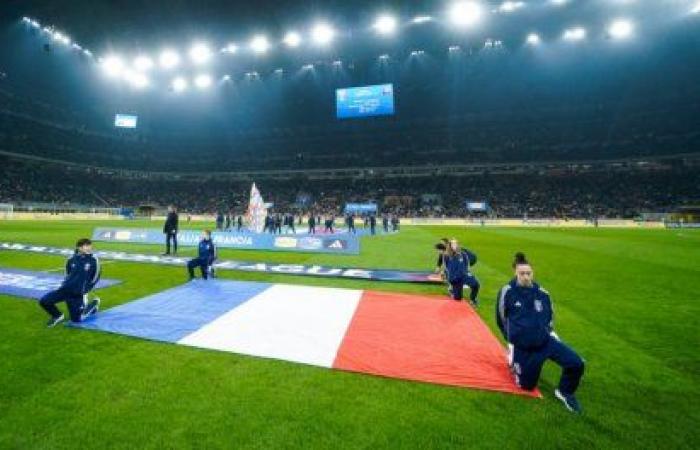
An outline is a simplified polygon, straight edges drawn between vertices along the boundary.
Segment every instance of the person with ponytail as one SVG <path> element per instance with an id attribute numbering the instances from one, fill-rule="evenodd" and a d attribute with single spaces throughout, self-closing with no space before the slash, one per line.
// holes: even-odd
<path id="1" fill-rule="evenodd" d="M 584 372 L 584 361 L 576 352 L 560 340 L 553 327 L 553 309 L 549 293 L 535 282 L 533 268 L 525 255 L 519 252 L 515 255 L 512 267 L 516 276 L 499 291 L 496 304 L 496 321 L 501 332 L 508 343 L 509 351 L 509 363 L 519 386 L 524 389 L 531 390 L 537 386 L 543 365 L 548 360 L 552 360 L 562 368 L 562 374 L 554 396 L 562 401 L 569 411 L 580 413 L 581 409 L 575 395 Z"/>

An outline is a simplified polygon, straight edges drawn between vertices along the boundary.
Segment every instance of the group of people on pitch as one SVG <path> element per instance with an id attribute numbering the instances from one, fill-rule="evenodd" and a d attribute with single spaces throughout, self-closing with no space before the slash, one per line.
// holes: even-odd
<path id="1" fill-rule="evenodd" d="M 523 253 L 517 253 L 513 262 L 514 278 L 499 290 L 496 305 L 496 322 L 508 345 L 508 362 L 517 383 L 522 389 L 531 390 L 537 386 L 543 364 L 550 359 L 562 367 L 562 373 L 555 395 L 570 411 L 578 412 L 582 411 L 575 395 L 584 371 L 584 361 L 577 353 L 561 341 L 553 328 L 553 309 L 549 293 L 535 282 L 532 266 Z M 92 242 L 85 238 L 77 241 L 75 253 L 66 262 L 66 275 L 60 287 L 40 298 L 39 304 L 50 316 L 47 326 L 52 328 L 66 319 L 55 305 L 64 300 L 67 304 L 71 322 L 80 322 L 95 314 L 99 310 L 100 298 L 89 300 L 88 295 L 98 283 L 101 275 L 99 260 L 92 253 Z M 462 300 L 464 285 L 470 289 L 470 303 L 477 307 L 480 284 L 470 269 L 477 261 L 476 254 L 460 247 L 456 239 L 444 239 L 435 247 L 439 252 L 437 271 L 443 274 L 449 285 L 449 293 L 454 300 Z M 213 264 L 218 254 L 209 230 L 202 231 L 198 249 L 198 256 L 186 263 L 190 279 L 194 279 L 194 269 L 199 267 L 204 280 L 213 274 Z"/>
<path id="2" fill-rule="evenodd" d="M 534 272 L 532 266 L 524 254 L 519 252 L 515 255 L 512 267 L 515 277 L 499 290 L 496 301 L 496 322 L 508 346 L 508 363 L 518 385 L 523 389 L 532 390 L 537 387 L 543 365 L 548 360 L 552 360 L 563 369 L 558 386 L 555 390 L 555 396 L 572 412 L 581 413 L 581 408 L 575 395 L 584 372 L 585 362 L 576 352 L 564 343 L 554 331 L 553 322 L 553 307 L 549 293 L 534 281 Z M 476 253 L 461 247 L 456 239 L 442 239 L 435 247 L 438 252 L 436 272 L 440 274 L 448 285 L 448 292 L 453 299 L 459 301 L 463 300 L 463 290 L 465 285 L 470 289 L 469 299 L 472 306 L 477 307 L 480 284 L 470 269 L 477 263 Z"/>

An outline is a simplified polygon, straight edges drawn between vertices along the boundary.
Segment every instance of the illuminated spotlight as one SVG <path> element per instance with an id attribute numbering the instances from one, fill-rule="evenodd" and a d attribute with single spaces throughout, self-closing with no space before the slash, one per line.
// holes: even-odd
<path id="1" fill-rule="evenodd" d="M 29 17 L 25 16 L 22 18 L 22 22 L 23 21 L 27 23 L 29 23 L 31 19 Z"/>
<path id="2" fill-rule="evenodd" d="M 222 77 L 222 81 L 227 82 L 231 81 L 231 76 L 227 74 Z"/>
<path id="3" fill-rule="evenodd" d="M 384 35 L 388 35 L 392 34 L 396 31 L 397 25 L 397 21 L 395 17 L 388 15 L 383 15 L 378 17 L 373 26 L 377 33 Z"/>
<path id="4" fill-rule="evenodd" d="M 283 40 L 283 41 L 288 47 L 292 47 L 293 48 L 298 47 L 301 43 L 301 37 L 299 33 L 294 31 L 289 31 L 285 36 Z"/>
<path id="5" fill-rule="evenodd" d="M 332 64 L 334 67 L 338 67 L 342 66 L 342 61 L 338 60 L 334 60 L 332 63 Z"/>
<path id="6" fill-rule="evenodd" d="M 196 77 L 194 81 L 195 86 L 199 88 L 200 89 L 205 89 L 211 86 L 212 82 L 212 79 L 210 75 L 205 74 L 201 74 L 197 76 Z"/>
<path id="7" fill-rule="evenodd" d="M 65 35 L 57 31 L 53 33 L 52 37 L 53 39 L 66 45 L 70 45 L 71 44 L 71 40 Z"/>
<path id="8" fill-rule="evenodd" d="M 221 49 L 221 52 L 231 54 L 235 54 L 238 50 L 238 46 L 234 43 L 229 43 L 227 46 Z"/>
<path id="9" fill-rule="evenodd" d="M 121 58 L 117 56 L 108 56 L 100 61 L 100 65 L 102 70 L 108 77 L 115 78 L 119 76 L 123 73 L 124 69 L 124 64 Z"/>
<path id="10" fill-rule="evenodd" d="M 539 35 L 535 33 L 530 33 L 526 38 L 526 43 L 529 45 L 535 46 L 540 44 L 541 43 L 541 39 Z"/>
<path id="11" fill-rule="evenodd" d="M 312 64 L 306 64 L 302 66 L 303 71 L 304 70 L 310 70 L 314 69 L 314 65 Z"/>
<path id="12" fill-rule="evenodd" d="M 700 14 L 700 3 L 699 1 L 691 10 L 691 14 Z"/>
<path id="13" fill-rule="evenodd" d="M 483 13 L 482 7 L 479 3 L 472 1 L 463 1 L 456 3 L 450 8 L 449 13 L 450 21 L 455 25 L 461 27 L 469 27 L 474 25 L 481 20 Z"/>
<path id="14" fill-rule="evenodd" d="M 193 46 L 189 51 L 189 55 L 192 62 L 198 65 L 206 63 L 211 57 L 211 51 L 207 45 L 199 43 Z"/>
<path id="15" fill-rule="evenodd" d="M 82 49 L 82 48 L 79 44 L 75 43 L 74 42 L 71 46 L 74 50 L 81 51 Z"/>
<path id="16" fill-rule="evenodd" d="M 413 18 L 411 22 L 415 24 L 420 24 L 432 21 L 434 19 L 430 16 L 424 15 L 418 15 Z"/>
<path id="17" fill-rule="evenodd" d="M 319 45 L 326 45 L 330 43 L 333 39 L 335 32 L 331 26 L 321 23 L 314 26 L 311 32 L 311 35 L 314 42 Z"/>
<path id="18" fill-rule="evenodd" d="M 136 57 L 133 64 L 136 70 L 143 72 L 151 70 L 153 68 L 154 64 L 152 59 L 146 56 L 142 55 Z"/>
<path id="19" fill-rule="evenodd" d="M 256 53 L 264 53 L 270 48 L 270 44 L 265 36 L 260 35 L 253 38 L 250 43 L 250 48 Z"/>
<path id="20" fill-rule="evenodd" d="M 424 50 L 414 50 L 410 52 L 411 57 L 412 56 L 419 56 L 424 54 L 425 53 Z"/>
<path id="21" fill-rule="evenodd" d="M 617 19 L 611 23 L 608 29 L 608 32 L 611 37 L 617 39 L 625 39 L 629 37 L 633 34 L 634 30 L 634 26 L 632 22 L 628 20 L 624 19 Z"/>
<path id="22" fill-rule="evenodd" d="M 274 73 L 278 75 L 282 75 L 284 72 L 285 71 L 281 68 L 278 68 L 274 70 Z"/>
<path id="23" fill-rule="evenodd" d="M 448 51 L 452 53 L 457 52 L 459 52 L 461 50 L 460 46 L 456 45 L 453 45 L 448 47 Z"/>
<path id="24" fill-rule="evenodd" d="M 182 77 L 177 77 L 172 81 L 171 85 L 172 89 L 176 92 L 182 92 L 187 89 L 188 85 L 188 83 L 186 79 Z"/>
<path id="25" fill-rule="evenodd" d="M 171 69 L 179 65 L 180 61 L 180 57 L 175 51 L 171 50 L 164 50 L 160 55 L 159 59 L 159 63 L 162 68 L 167 69 Z"/>
<path id="26" fill-rule="evenodd" d="M 513 12 L 525 6 L 525 3 L 521 1 L 504 1 L 497 9 L 497 11 L 504 13 L 508 13 Z"/>
<path id="27" fill-rule="evenodd" d="M 550 0 L 550 4 L 551 3 L 558 6 L 560 5 L 564 5 L 564 4 L 568 3 L 568 0 Z"/>
<path id="28" fill-rule="evenodd" d="M 583 40 L 586 36 L 586 30 L 581 27 L 576 27 L 565 30 L 563 36 L 564 40 L 575 41 Z"/>
<path id="29" fill-rule="evenodd" d="M 388 60 L 391 57 L 387 54 L 383 54 L 378 57 L 379 60 L 384 61 Z"/>
<path id="30" fill-rule="evenodd" d="M 83 51 L 84 55 L 88 57 L 92 57 L 93 55 L 91 51 L 87 49 L 84 49 Z"/>
<path id="31" fill-rule="evenodd" d="M 124 77 L 131 86 L 138 89 L 143 89 L 149 85 L 149 81 L 145 74 L 139 72 L 133 71 L 127 71 L 124 75 Z"/>

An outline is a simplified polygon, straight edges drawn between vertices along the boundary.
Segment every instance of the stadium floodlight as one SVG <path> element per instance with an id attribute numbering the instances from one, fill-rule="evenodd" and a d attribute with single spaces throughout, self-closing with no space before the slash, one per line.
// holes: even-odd
<path id="1" fill-rule="evenodd" d="M 388 15 L 381 15 L 375 20 L 373 27 L 376 31 L 378 33 L 382 35 L 389 35 L 393 34 L 396 30 L 397 26 L 397 20 L 395 17 Z"/>
<path id="2" fill-rule="evenodd" d="M 563 37 L 564 39 L 570 41 L 576 41 L 583 40 L 586 36 L 586 32 L 585 28 L 581 27 L 576 27 L 565 30 Z"/>
<path id="3" fill-rule="evenodd" d="M 326 45 L 330 43 L 334 38 L 335 32 L 331 26 L 327 24 L 323 23 L 319 23 L 313 27 L 311 33 L 312 39 L 316 44 L 321 45 Z"/>
<path id="4" fill-rule="evenodd" d="M 449 11 L 449 17 L 451 22 L 456 26 L 464 28 L 465 27 L 470 27 L 476 24 L 481 20 L 483 13 L 483 9 L 480 4 L 474 1 L 462 1 L 452 5 Z"/>
<path id="5" fill-rule="evenodd" d="M 159 60 L 160 66 L 166 70 L 171 69 L 179 65 L 180 57 L 176 51 L 170 50 L 164 50 L 160 55 Z"/>
<path id="6" fill-rule="evenodd" d="M 83 49 L 83 54 L 88 57 L 92 57 L 93 55 L 91 51 L 87 49 Z"/>
<path id="7" fill-rule="evenodd" d="M 143 55 L 138 55 L 134 60 L 133 66 L 137 70 L 141 72 L 145 72 L 151 70 L 154 65 L 153 61 L 150 57 Z"/>
<path id="8" fill-rule="evenodd" d="M 81 51 L 82 49 L 82 48 L 79 44 L 75 43 L 74 42 L 71 46 L 74 50 Z"/>
<path id="9" fill-rule="evenodd" d="M 57 31 L 53 32 L 52 37 L 53 39 L 66 45 L 70 45 L 71 41 L 69 37 Z"/>
<path id="10" fill-rule="evenodd" d="M 231 81 L 231 76 L 227 74 L 222 77 L 222 81 L 227 82 Z"/>
<path id="11" fill-rule="evenodd" d="M 197 88 L 201 89 L 205 89 L 211 86 L 212 82 L 212 79 L 210 75 L 204 74 L 200 74 L 195 77 L 194 83 Z"/>
<path id="12" fill-rule="evenodd" d="M 700 14 L 700 2 L 698 2 L 691 10 L 691 14 Z"/>
<path id="13" fill-rule="evenodd" d="M 188 86 L 188 83 L 186 79 L 182 77 L 177 77 L 172 81 L 171 85 L 172 89 L 176 92 L 182 92 L 186 90 Z"/>
<path id="14" fill-rule="evenodd" d="M 310 70 L 314 69 L 314 65 L 312 64 L 306 64 L 302 66 L 303 71 L 304 70 Z"/>
<path id="15" fill-rule="evenodd" d="M 283 40 L 284 43 L 289 47 L 295 48 L 299 46 L 301 43 L 302 39 L 299 33 L 295 31 L 289 31 L 285 36 Z"/>
<path id="16" fill-rule="evenodd" d="M 629 37 L 633 34 L 634 30 L 634 26 L 632 22 L 628 20 L 624 19 L 618 19 L 613 21 L 608 28 L 608 32 L 611 37 L 617 39 L 625 39 Z"/>
<path id="17" fill-rule="evenodd" d="M 227 46 L 221 49 L 221 52 L 231 54 L 235 54 L 238 50 L 238 46 L 234 43 L 228 43 Z"/>
<path id="18" fill-rule="evenodd" d="M 102 70 L 108 77 L 113 78 L 118 77 L 123 74 L 124 69 L 124 65 L 123 61 L 119 56 L 111 55 L 106 57 L 100 61 L 100 66 Z"/>
<path id="19" fill-rule="evenodd" d="M 124 79 L 133 87 L 139 89 L 143 89 L 149 85 L 149 81 L 145 74 L 135 71 L 127 70 L 124 74 Z"/>
<path id="20" fill-rule="evenodd" d="M 535 46 L 540 44 L 541 40 L 540 36 L 538 34 L 534 33 L 530 33 L 527 37 L 525 42 L 529 45 Z"/>
<path id="21" fill-rule="evenodd" d="M 508 13 L 513 12 L 525 6 L 525 3 L 522 1 L 505 1 L 496 9 L 500 12 L 504 13 Z"/>
<path id="22" fill-rule="evenodd" d="M 211 57 L 211 51 L 207 45 L 202 43 L 197 43 L 192 46 L 189 52 L 190 58 L 194 64 L 199 65 L 203 64 L 209 61 Z"/>
<path id="23" fill-rule="evenodd" d="M 568 0 L 550 0 L 550 4 L 551 3 L 558 6 L 567 4 L 568 2 Z"/>
<path id="24" fill-rule="evenodd" d="M 426 52 L 423 50 L 414 50 L 410 52 L 410 56 L 416 57 L 417 56 L 423 55 Z"/>
<path id="25" fill-rule="evenodd" d="M 253 38 L 250 43 L 250 48 L 256 53 L 263 54 L 271 47 L 268 40 L 265 36 L 259 35 Z"/>
<path id="26" fill-rule="evenodd" d="M 432 21 L 433 17 L 425 15 L 418 15 L 413 18 L 411 22 L 415 24 L 420 24 Z"/>

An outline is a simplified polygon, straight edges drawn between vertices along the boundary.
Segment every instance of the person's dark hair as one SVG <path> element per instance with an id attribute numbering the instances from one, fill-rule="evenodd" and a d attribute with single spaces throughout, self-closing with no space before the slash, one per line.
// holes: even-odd
<path id="1" fill-rule="evenodd" d="M 203 230 L 205 234 L 209 237 L 211 237 L 211 230 L 207 229 L 206 229 L 204 230 Z"/>
<path id="2" fill-rule="evenodd" d="M 521 252 L 517 252 L 514 257 L 513 268 L 514 268 L 519 265 L 526 265 L 530 264 L 528 260 L 527 259 L 525 254 Z"/>
<path id="3" fill-rule="evenodd" d="M 440 241 L 444 244 L 449 244 L 450 240 L 451 239 L 445 238 L 441 238 Z"/>
<path id="4" fill-rule="evenodd" d="M 78 248 L 82 247 L 86 245 L 91 245 L 92 243 L 93 242 L 89 239 L 87 238 L 80 238 L 76 243 L 76 248 Z"/>
<path id="5" fill-rule="evenodd" d="M 446 247 L 444 243 L 439 243 L 435 245 L 435 249 L 441 251 L 445 251 L 446 249 Z"/>

